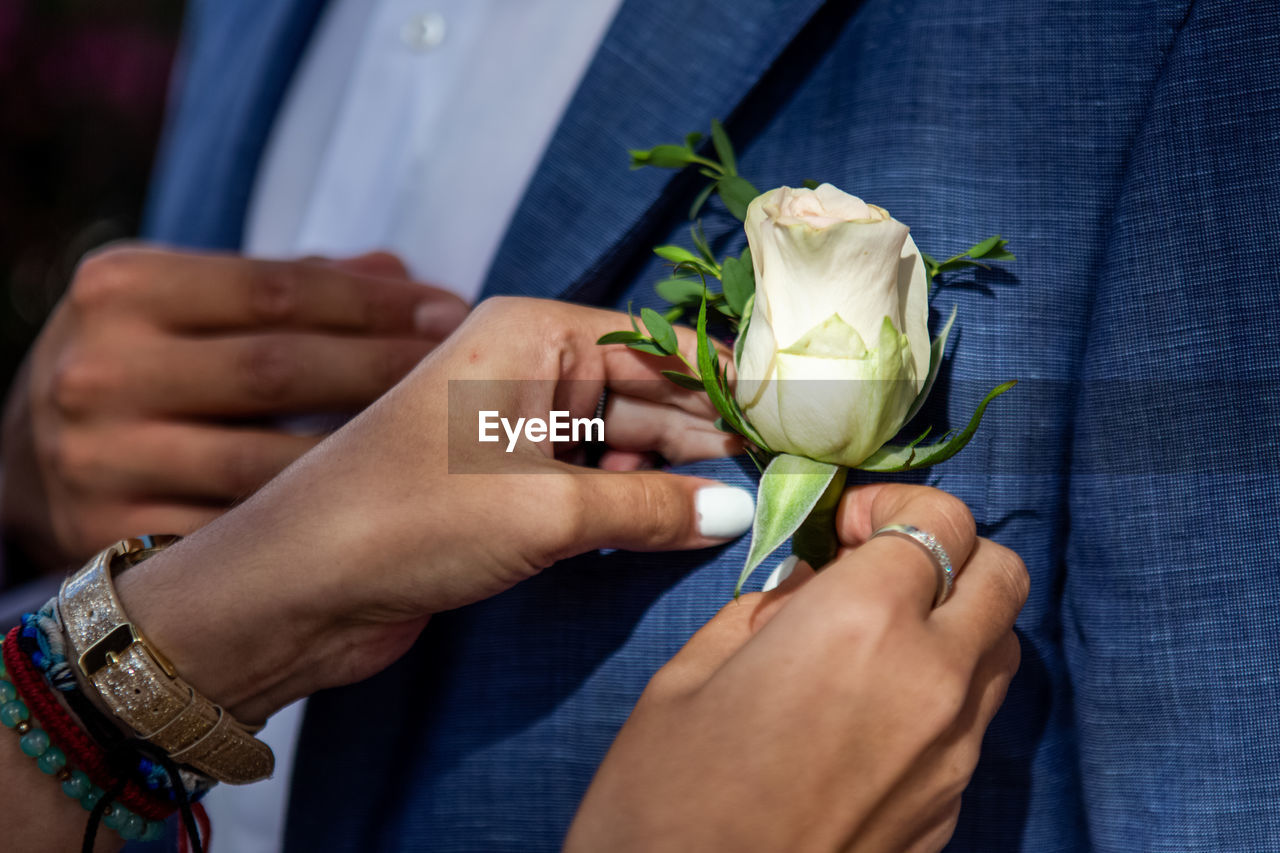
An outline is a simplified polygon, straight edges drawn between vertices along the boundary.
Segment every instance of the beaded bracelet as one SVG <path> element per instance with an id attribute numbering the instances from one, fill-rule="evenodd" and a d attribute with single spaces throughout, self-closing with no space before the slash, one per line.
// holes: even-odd
<path id="1" fill-rule="evenodd" d="M 123 840 L 161 840 L 165 830 L 164 821 L 147 819 L 118 804 L 103 806 L 104 790 L 93 783 L 84 771 L 69 766 L 64 751 L 53 743 L 48 733 L 31 722 L 31 713 L 12 680 L 8 665 L 13 659 L 15 630 L 5 639 L 0 639 L 3 657 L 0 661 L 0 723 L 18 733 L 20 748 L 24 754 L 35 759 L 40 771 L 60 781 L 63 794 L 78 801 L 86 811 L 101 813 L 104 824 L 118 833 Z"/>
<path id="2" fill-rule="evenodd" d="M 113 723 L 83 697 L 66 657 L 66 641 L 54 596 L 38 612 L 24 614 L 18 642 L 20 648 L 43 675 L 47 684 L 60 692 L 89 734 L 104 747 L 118 746 L 127 740 Z M 214 780 L 188 769 L 179 768 L 178 779 L 185 790 L 185 797 L 177 791 L 174 778 L 160 761 L 148 757 L 149 745 L 133 741 L 134 766 L 130 775 L 141 780 L 149 792 L 173 809 L 178 809 L 184 800 L 196 802 L 216 784 Z"/>
<path id="3" fill-rule="evenodd" d="M 151 797 L 146 789 L 119 768 L 120 761 L 112 761 L 113 754 L 107 752 L 63 709 L 29 660 L 21 652 L 18 627 L 9 633 L 3 648 L 3 659 L 11 681 L 22 693 L 62 748 L 98 787 L 106 791 L 116 791 L 113 799 L 145 818 L 162 820 L 174 811 L 176 806 Z"/>

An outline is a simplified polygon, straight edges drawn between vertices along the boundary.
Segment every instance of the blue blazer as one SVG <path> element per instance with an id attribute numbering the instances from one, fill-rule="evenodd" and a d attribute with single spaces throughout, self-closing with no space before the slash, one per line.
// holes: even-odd
<path id="1" fill-rule="evenodd" d="M 1004 378 L 1024 381 L 994 405 L 975 443 L 940 469 L 917 477 L 966 499 L 983 533 L 1017 549 L 1030 567 L 1034 589 L 1019 622 L 1024 663 L 988 736 L 951 850 L 1280 850 L 1280 650 L 1277 452 L 1280 303 L 1280 19 L 1271 3 L 1212 0 L 626 0 L 551 143 L 490 271 L 486 292 L 554 296 L 609 305 L 656 305 L 654 243 L 683 239 L 695 180 L 656 171 L 628 172 L 625 149 L 672 140 L 724 117 L 742 146 L 741 170 L 763 188 L 821 177 L 888 208 L 931 254 L 946 256 L 993 232 L 1009 237 L 1018 262 L 947 285 L 934 299 L 934 320 L 958 307 L 958 338 L 924 418 L 941 429 L 962 423 L 984 390 Z M 531 851 L 556 849 L 595 767 L 649 676 L 728 598 L 746 546 L 683 555 L 597 554 L 571 560 L 493 600 L 435 618 L 411 654 L 369 682 L 315 696 L 304 728 L 289 829 L 289 850 Z M 322 3 L 215 0 L 192 9 L 185 71 L 150 200 L 149 236 L 179 245 L 236 248 L 259 155 L 283 93 Z M 687 470 L 737 483 L 752 482 L 740 461 L 711 461 Z M 736 222 L 712 214 L 707 230 L 729 247 L 743 242 Z"/>

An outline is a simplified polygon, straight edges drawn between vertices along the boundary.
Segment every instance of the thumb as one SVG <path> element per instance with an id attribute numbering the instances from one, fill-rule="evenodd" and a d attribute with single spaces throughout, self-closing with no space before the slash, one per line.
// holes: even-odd
<path id="1" fill-rule="evenodd" d="M 754 501 L 751 492 L 716 481 L 655 471 L 619 472 L 590 471 L 576 476 L 584 511 L 575 554 L 591 548 L 615 548 L 638 551 L 687 550 L 722 544 L 749 531 L 754 517 Z"/>

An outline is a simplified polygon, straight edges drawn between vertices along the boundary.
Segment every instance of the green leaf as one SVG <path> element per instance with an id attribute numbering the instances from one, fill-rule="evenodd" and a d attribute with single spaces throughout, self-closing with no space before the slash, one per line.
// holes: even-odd
<path id="1" fill-rule="evenodd" d="M 929 367 L 925 382 L 913 403 L 902 423 L 907 425 L 922 407 L 936 379 L 945 350 L 946 342 L 957 314 L 957 308 L 953 307 L 951 314 L 939 335 L 931 342 Z"/>
<path id="2" fill-rule="evenodd" d="M 669 353 L 658 346 L 648 339 L 637 342 L 628 344 L 628 348 L 644 353 L 662 357 L 670 355 Z"/>
<path id="3" fill-rule="evenodd" d="M 689 216 L 691 220 L 696 218 L 701 209 L 705 204 L 711 194 L 716 188 L 716 183 L 709 183 L 698 193 L 690 207 Z"/>
<path id="4" fill-rule="evenodd" d="M 760 194 L 758 190 L 749 182 L 737 175 L 730 175 L 719 179 L 717 183 L 717 191 L 721 199 L 732 214 L 739 220 L 745 220 L 748 206 L 753 199 Z"/>
<path id="5" fill-rule="evenodd" d="M 936 443 L 922 447 L 911 445 L 902 446 L 886 445 L 882 447 L 856 467 L 862 470 L 880 472 L 889 472 L 911 470 L 931 466 L 947 460 L 964 448 L 975 433 L 990 402 L 1016 385 L 1017 379 L 999 385 L 992 389 L 979 404 L 969 422 L 963 430 Z"/>
<path id="6" fill-rule="evenodd" d="M 820 182 L 816 180 L 812 179 L 804 179 L 802 182 L 802 186 L 808 189 L 812 190 L 816 189 L 820 186 Z"/>
<path id="7" fill-rule="evenodd" d="M 632 169 L 647 166 L 661 168 L 682 168 L 694 162 L 693 153 L 683 146 L 667 144 L 657 146 L 647 150 L 631 150 L 629 153 L 631 157 L 631 165 Z"/>
<path id="8" fill-rule="evenodd" d="M 693 151 L 695 150 L 704 137 L 702 133 L 694 131 L 687 134 L 685 138 L 685 145 L 688 150 Z"/>
<path id="9" fill-rule="evenodd" d="M 995 261 L 1009 261 L 1016 260 L 1016 256 L 1001 246 L 984 255 L 984 260 Z"/>
<path id="10" fill-rule="evenodd" d="M 645 307 L 641 309 L 641 319 L 656 344 L 670 354 L 678 353 L 678 340 L 675 332 L 670 323 L 661 315 L 652 309 Z"/>
<path id="11" fill-rule="evenodd" d="M 755 285 L 750 250 L 748 247 L 739 258 L 727 257 L 722 266 L 722 288 L 725 301 L 736 317 L 740 317 L 744 311 L 747 301 L 754 293 Z"/>
<path id="12" fill-rule="evenodd" d="M 631 343 L 645 339 L 645 336 L 635 331 L 621 330 L 608 333 L 597 339 L 596 343 L 600 345 L 604 345 L 624 343 Z"/>
<path id="13" fill-rule="evenodd" d="M 704 260 L 709 264 L 714 266 L 718 266 L 715 256 L 710 247 L 701 224 L 701 220 L 699 220 L 690 228 L 692 241 Z"/>
<path id="14" fill-rule="evenodd" d="M 735 588 L 735 598 L 739 595 L 744 584 L 754 570 L 799 528 L 828 487 L 840 466 L 782 453 L 770 462 L 760 481 L 750 551 Z"/>
<path id="15" fill-rule="evenodd" d="M 978 259 L 985 256 L 999 245 L 1006 241 L 1002 241 L 1000 235 L 997 234 L 982 241 L 969 249 L 966 253 L 971 258 Z"/>
<path id="16" fill-rule="evenodd" d="M 674 263 L 690 263 L 696 265 L 701 265 L 702 259 L 689 250 L 683 247 L 675 245 L 664 245 L 653 248 L 653 252 L 660 257 Z"/>
<path id="17" fill-rule="evenodd" d="M 659 281 L 655 285 L 655 290 L 661 298 L 674 305 L 681 305 L 693 302 L 701 298 L 704 287 L 700 280 L 687 278 L 677 278 L 673 277 Z"/>
<path id="18" fill-rule="evenodd" d="M 627 307 L 627 313 L 633 330 L 638 334 L 641 334 L 633 312 L 633 303 L 629 300 Z"/>
<path id="19" fill-rule="evenodd" d="M 661 374 L 675 384 L 686 389 L 696 391 L 704 391 L 703 381 L 699 378 L 683 372 L 671 370 L 662 370 Z"/>
<path id="20" fill-rule="evenodd" d="M 737 175 L 734 150 L 729 138 L 722 125 L 717 119 L 712 119 L 711 126 L 711 134 L 714 148 L 727 175 Z"/>

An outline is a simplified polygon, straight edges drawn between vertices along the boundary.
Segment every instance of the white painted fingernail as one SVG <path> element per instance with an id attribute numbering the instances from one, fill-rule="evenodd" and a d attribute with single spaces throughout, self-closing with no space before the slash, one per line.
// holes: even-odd
<path id="1" fill-rule="evenodd" d="M 699 534 L 706 538 L 719 539 L 729 539 L 737 537 L 751 529 L 755 509 L 753 496 L 745 490 L 728 486 L 715 486 L 699 489 L 695 497 L 695 508 L 698 516 L 697 527 Z"/>
<path id="2" fill-rule="evenodd" d="M 762 587 L 762 591 L 769 591 L 777 587 L 791 575 L 798 562 L 798 556 L 792 555 L 785 559 L 775 567 L 766 580 Z"/>

